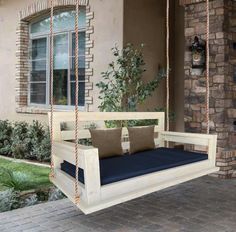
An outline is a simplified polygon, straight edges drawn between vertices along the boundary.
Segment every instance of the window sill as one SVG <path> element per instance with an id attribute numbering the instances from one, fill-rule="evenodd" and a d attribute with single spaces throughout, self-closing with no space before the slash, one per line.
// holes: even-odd
<path id="1" fill-rule="evenodd" d="M 18 113 L 27 114 L 37 114 L 46 115 L 49 111 L 50 113 L 50 108 L 36 107 L 32 106 L 28 106 L 26 107 L 22 107 L 16 108 L 16 112 Z M 56 108 L 56 106 L 54 110 L 58 112 L 70 112 L 75 110 L 71 107 L 61 109 L 63 108 Z M 84 109 L 82 109 L 79 110 L 84 111 Z"/>

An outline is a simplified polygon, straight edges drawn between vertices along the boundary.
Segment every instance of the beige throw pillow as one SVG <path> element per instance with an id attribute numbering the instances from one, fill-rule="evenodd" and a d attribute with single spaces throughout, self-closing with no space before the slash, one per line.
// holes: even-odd
<path id="1" fill-rule="evenodd" d="M 96 129 L 90 129 L 91 137 L 92 141 L 92 145 L 96 148 L 98 148 L 99 154 L 99 158 L 107 158 L 109 157 L 123 155 L 122 142 L 121 143 L 122 135 L 122 128 L 117 128 L 119 129 L 108 129 L 104 130 Z"/>
<path id="2" fill-rule="evenodd" d="M 147 150 L 150 150 L 155 149 L 154 134 L 154 130 L 155 126 L 150 126 L 146 127 L 132 127 L 128 128 L 130 144 L 130 152 L 131 154 Z"/>

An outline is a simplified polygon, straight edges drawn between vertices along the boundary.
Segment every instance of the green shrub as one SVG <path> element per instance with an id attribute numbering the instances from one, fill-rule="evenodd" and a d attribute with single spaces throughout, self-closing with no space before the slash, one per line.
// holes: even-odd
<path id="1" fill-rule="evenodd" d="M 27 198 L 26 199 L 21 201 L 21 203 L 20 207 L 26 207 L 35 205 L 39 203 L 39 200 L 37 194 L 32 194 L 34 195 L 31 195 Z"/>
<path id="2" fill-rule="evenodd" d="M 30 154 L 30 139 L 28 136 L 28 124 L 25 122 L 15 122 L 13 125 L 12 141 L 12 145 L 11 150 L 12 148 L 12 154 L 14 158 L 23 159 L 26 157 L 28 157 Z"/>
<path id="3" fill-rule="evenodd" d="M 49 161 L 50 159 L 50 138 L 48 129 L 44 129 L 46 128 L 38 121 L 33 121 L 33 122 L 28 128 L 28 135 L 30 143 L 29 146 L 30 152 L 26 158 L 35 160 L 44 161 Z"/>
<path id="4" fill-rule="evenodd" d="M 51 148 L 50 141 L 49 128 L 44 126 L 43 124 L 38 121 L 33 121 L 33 123 L 29 124 L 25 122 L 19 122 L 11 123 L 8 121 L 0 121 L 0 155 L 11 156 L 18 159 L 28 159 L 42 161 L 46 161 L 46 162 L 50 161 L 50 152 Z"/>
<path id="5" fill-rule="evenodd" d="M 64 199 L 66 197 L 59 189 L 55 188 L 51 189 L 50 193 L 49 191 L 48 201 L 54 201 Z"/>
<path id="6" fill-rule="evenodd" d="M 12 144 L 11 138 L 12 134 L 12 129 L 13 131 L 12 124 L 7 120 L 3 121 L 0 121 L 0 154 L 10 156 L 12 152 L 11 148 Z"/>
<path id="7" fill-rule="evenodd" d="M 49 162 L 51 158 L 51 150 L 50 135 L 48 127 L 44 132 L 43 137 L 40 136 L 40 139 L 34 139 L 35 144 L 34 142 L 32 149 L 32 152 L 38 161 Z"/>
<path id="8" fill-rule="evenodd" d="M 14 191 L 13 189 L 8 189 L 8 190 L 0 192 L 0 212 L 5 212 L 11 210 L 16 209 L 20 207 L 20 200 L 19 193 Z"/>

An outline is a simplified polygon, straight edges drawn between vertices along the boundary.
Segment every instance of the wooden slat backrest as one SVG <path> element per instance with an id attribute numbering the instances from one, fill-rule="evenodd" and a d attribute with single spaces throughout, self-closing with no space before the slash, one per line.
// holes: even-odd
<path id="1" fill-rule="evenodd" d="M 148 120 L 157 119 L 159 124 L 155 127 L 155 131 L 158 132 L 164 131 L 165 127 L 165 112 L 110 112 L 112 113 L 106 112 L 79 112 L 79 122 L 83 123 L 87 122 L 91 123 L 93 122 L 106 121 L 135 120 Z M 74 130 L 69 130 L 61 131 L 61 123 L 70 123 L 75 121 L 75 116 L 74 112 L 55 112 L 53 116 L 53 140 L 57 141 L 68 140 L 74 140 Z M 88 129 L 80 129 L 79 132 L 79 138 L 90 138 L 90 134 Z M 127 130 L 128 129 L 124 128 L 123 133 L 124 137 L 127 133 Z M 51 115 L 49 112 L 49 119 Z"/>

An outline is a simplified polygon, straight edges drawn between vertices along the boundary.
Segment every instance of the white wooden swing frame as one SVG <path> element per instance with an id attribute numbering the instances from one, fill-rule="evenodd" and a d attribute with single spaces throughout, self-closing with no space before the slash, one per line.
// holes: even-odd
<path id="1" fill-rule="evenodd" d="M 156 112 L 150 113 L 145 112 L 135 113 L 95 113 L 83 112 L 79 113 L 79 122 L 94 122 L 104 120 L 131 120 L 158 119 L 158 124 L 154 130 L 158 133 L 158 137 L 155 141 L 157 147 L 164 147 L 165 142 L 173 142 L 203 146 L 206 146 L 208 151 L 208 159 L 206 160 L 165 170 L 136 177 L 102 186 L 100 180 L 99 160 L 98 149 L 93 147 L 84 146 L 80 145 L 78 150 L 79 156 L 79 167 L 84 170 L 85 185 L 79 182 L 80 197 L 80 201 L 76 202 L 76 197 L 74 185 L 75 179 L 62 171 L 60 165 L 64 160 L 72 164 L 76 165 L 75 156 L 75 143 L 64 141 L 67 140 L 74 140 L 75 136 L 73 131 L 65 131 L 61 130 L 61 124 L 74 121 L 74 112 L 63 112 L 61 113 L 54 113 L 53 129 L 54 133 L 53 155 L 54 165 L 54 177 L 51 177 L 51 181 L 60 189 L 61 189 L 68 198 L 81 210 L 86 214 L 89 214 L 126 201 L 131 200 L 144 195 L 196 178 L 215 172 L 219 170 L 215 165 L 217 135 L 212 135 L 187 133 L 169 132 L 164 131 L 165 125 L 165 114 Z M 90 138 L 89 130 L 84 129 L 79 131 L 79 139 Z M 124 150 L 129 149 L 129 142 L 124 142 L 123 145 Z M 123 127 L 123 135 L 126 139 L 128 135 L 127 129 Z"/>
<path id="2" fill-rule="evenodd" d="M 51 80 L 51 112 L 49 116 L 52 146 L 52 171 L 49 179 L 85 214 L 89 214 L 112 206 L 117 204 L 131 200 L 162 189 L 172 186 L 215 172 L 219 170 L 215 165 L 216 157 L 217 135 L 209 135 L 209 0 L 206 0 L 207 4 L 207 67 L 206 110 L 207 134 L 197 134 L 187 133 L 169 132 L 169 34 L 169 0 L 167 0 L 167 119 L 166 132 L 165 129 L 165 113 L 150 112 L 118 113 L 78 112 L 78 71 L 76 68 L 76 101 L 75 112 L 54 112 L 53 105 L 53 0 L 51 0 L 50 48 Z M 89 131 L 85 129 L 79 130 L 79 123 L 112 120 L 144 120 L 147 119 L 158 119 L 158 124 L 154 129 L 158 136 L 155 140 L 156 147 L 163 147 L 170 142 L 173 142 L 207 147 L 208 159 L 206 160 L 193 163 L 148 174 L 132 178 L 106 185 L 101 185 L 99 165 L 99 157 L 97 148 L 79 145 L 68 141 L 89 138 L 91 138 Z M 84 185 L 78 181 L 78 174 L 75 179 L 61 170 L 61 164 L 64 160 L 76 166 L 76 175 L 79 168 L 84 170 Z M 76 51 L 78 50 L 78 23 L 79 1 L 76 0 Z M 69 122 L 75 122 L 75 130 L 69 131 L 64 131 L 61 129 L 62 123 L 67 123 Z M 127 140 L 128 136 L 127 128 L 123 128 L 122 136 Z M 122 146 L 125 150 L 129 150 L 129 142 L 123 142 Z M 78 68 L 78 56 L 76 52 L 75 63 Z"/>

